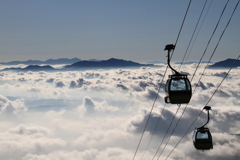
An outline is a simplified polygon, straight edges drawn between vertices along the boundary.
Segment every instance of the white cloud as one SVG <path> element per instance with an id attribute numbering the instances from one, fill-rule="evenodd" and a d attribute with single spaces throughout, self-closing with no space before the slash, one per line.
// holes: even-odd
<path id="1" fill-rule="evenodd" d="M 154 100 L 156 96 L 165 68 L 157 68 L 143 67 L 139 69 L 90 70 L 85 71 L 57 72 L 50 73 L 46 72 L 30 72 L 24 73 L 4 72 L 0 73 L 0 108 L 1 114 L 0 131 L 0 159 L 46 160 L 73 159 L 81 159 L 85 160 L 94 159 L 98 160 L 107 159 L 132 159 Z M 190 130 L 188 134 L 170 156 L 169 159 L 235 159 L 239 157 L 239 138 L 235 135 L 240 133 L 240 112 L 239 69 L 234 69 L 221 86 L 208 105 L 213 109 L 210 113 L 210 121 L 208 125 L 214 139 L 214 149 L 206 152 L 197 151 L 192 145 L 192 134 L 195 127 L 199 127 L 205 123 L 207 116 L 205 110 Z M 162 155 L 166 157 L 207 102 L 225 74 L 227 70 L 208 70 L 202 78 L 199 86 L 194 93 L 192 98 Z M 167 104 L 162 112 L 164 105 L 164 89 L 161 89 L 152 114 L 137 155 L 138 159 L 143 155 L 152 133 L 153 137 L 143 159 L 152 159 L 177 109 L 176 105 Z M 169 131 L 171 133 L 183 111 L 185 105 L 181 105 Z M 194 71 L 195 64 L 191 65 L 184 65 L 183 71 L 189 73 L 189 79 Z M 197 83 L 202 71 L 198 71 L 192 82 L 193 86 Z M 166 74 L 172 74 L 169 70 Z"/>
<path id="2" fill-rule="evenodd" d="M 51 134 L 50 133 L 50 130 L 46 129 L 47 128 L 33 126 L 31 127 L 26 126 L 22 124 L 20 125 L 15 128 L 11 128 L 6 132 L 8 133 L 18 135 L 25 135 L 29 136 L 28 135 L 36 137 L 41 137 L 47 135 Z"/>
<path id="3" fill-rule="evenodd" d="M 8 114 L 19 114 L 19 113 L 27 111 L 27 107 L 25 106 L 24 101 L 23 99 L 16 99 L 15 101 L 11 101 L 7 98 L 1 95 L 0 96 L 0 109 L 1 113 Z"/>
<path id="4" fill-rule="evenodd" d="M 80 115 L 86 114 L 90 115 L 96 113 L 94 112 L 98 112 L 99 115 L 99 112 L 104 112 L 109 111 L 113 112 L 114 111 L 118 111 L 119 109 L 117 107 L 109 106 L 107 102 L 106 101 L 98 102 L 93 100 L 89 97 L 84 97 L 83 99 L 83 103 L 82 105 L 78 107 L 78 112 L 79 110 Z"/>
<path id="5" fill-rule="evenodd" d="M 58 138 L 50 138 L 49 135 L 51 132 L 50 130 L 43 127 L 35 126 L 31 126 L 19 125 L 18 127 L 12 128 L 5 132 L 0 134 L 0 142 L 1 140 L 0 147 L 0 152 L 1 158 L 6 159 L 18 159 L 28 153 L 47 153 L 57 149 L 57 150 L 60 149 L 65 146 L 65 142 L 62 140 Z"/>

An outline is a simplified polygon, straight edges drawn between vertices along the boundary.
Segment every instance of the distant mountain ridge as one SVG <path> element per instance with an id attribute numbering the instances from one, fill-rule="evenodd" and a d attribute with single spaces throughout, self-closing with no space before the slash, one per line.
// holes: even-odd
<path id="1" fill-rule="evenodd" d="M 81 61 L 76 62 L 69 65 L 65 65 L 62 69 L 57 69 L 53 67 L 50 65 L 41 66 L 37 65 L 28 65 L 27 67 L 23 68 L 7 68 L 0 70 L 1 71 L 24 71 L 22 72 L 31 71 L 69 71 L 73 70 L 90 69 L 95 69 L 114 68 L 120 68 L 133 67 L 150 66 L 154 66 L 154 64 L 141 64 L 136 62 L 124 60 L 122 59 L 110 58 L 112 59 L 104 60 L 96 60 L 94 59 L 86 61 L 87 60 Z M 209 68 L 230 68 L 235 61 L 235 59 L 228 59 L 226 60 L 214 63 L 213 65 L 209 65 Z M 240 67 L 240 60 L 238 60 L 235 65 L 234 67 Z M 58 63 L 60 63 L 60 61 L 64 62 L 64 64 L 66 63 L 65 59 L 57 59 L 59 60 Z M 50 60 L 44 61 L 42 62 L 51 62 L 53 63 L 51 59 Z M 31 60 L 27 61 L 24 62 L 31 62 Z M 18 61 L 14 61 L 14 63 L 16 62 L 20 62 Z M 77 58 L 74 59 L 77 60 Z"/>
<path id="2" fill-rule="evenodd" d="M 232 66 L 236 59 L 228 59 L 221 61 L 217 62 L 212 65 L 209 66 L 209 68 L 230 68 Z M 240 60 L 239 60 L 235 63 L 234 68 L 240 67 Z"/>
<path id="3" fill-rule="evenodd" d="M 128 61 L 120 59 L 110 58 L 112 59 L 98 61 L 98 60 L 83 61 L 79 61 L 70 65 L 67 65 L 61 69 L 56 69 L 49 65 L 42 66 L 36 65 L 30 65 L 24 68 L 6 68 L 0 71 L 24 71 L 22 72 L 31 71 L 67 71 L 83 69 L 90 68 L 99 68 L 99 69 L 103 68 L 107 68 L 112 67 L 112 68 L 119 67 L 132 67 L 151 66 L 155 66 L 152 64 L 142 64 L 131 61 Z"/>
<path id="4" fill-rule="evenodd" d="M 81 59 L 75 58 L 70 59 L 66 58 L 60 58 L 58 59 L 49 59 L 45 61 L 35 60 L 19 61 L 4 62 L 0 62 L 0 64 L 5 65 L 16 65 L 20 64 L 31 65 L 38 65 L 45 64 L 49 65 L 64 64 L 72 64 L 76 62 L 81 61 Z"/>

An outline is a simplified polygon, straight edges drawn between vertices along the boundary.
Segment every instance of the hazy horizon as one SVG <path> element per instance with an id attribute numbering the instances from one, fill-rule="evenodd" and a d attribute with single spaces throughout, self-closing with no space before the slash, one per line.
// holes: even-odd
<path id="1" fill-rule="evenodd" d="M 6 63 L 18 61 L 20 62 L 31 61 L 41 61 L 43 62 L 48 60 L 52 60 L 67 59 L 69 60 L 74 59 L 76 58 L 81 60 L 82 61 L 92 61 L 96 60 L 98 61 L 102 61 L 114 58 L 115 59 L 119 59 L 121 58 L 116 58 L 112 57 L 107 59 L 97 59 L 93 58 L 89 59 L 82 59 L 78 57 L 68 58 L 60 57 L 62 58 L 49 58 L 41 60 L 37 59 L 32 59 L 20 60 L 16 60 L 4 62 L 0 61 L 0 63 Z M 123 59 L 121 60 L 131 61 L 139 63 L 144 63 L 142 64 L 146 63 L 155 62 L 167 63 L 167 58 L 160 60 L 156 60 L 144 62 L 140 62 L 129 59 Z M 233 58 L 230 58 L 222 59 L 218 61 L 210 61 L 213 62 L 217 62 L 222 61 L 228 59 L 236 59 L 237 57 Z M 184 62 L 182 63 L 196 62 L 200 62 L 198 61 L 186 61 Z M 181 62 L 180 60 L 178 61 L 174 61 L 172 62 L 171 60 L 171 63 L 176 63 Z M 208 60 L 204 61 L 200 61 L 203 62 L 208 62 Z"/>

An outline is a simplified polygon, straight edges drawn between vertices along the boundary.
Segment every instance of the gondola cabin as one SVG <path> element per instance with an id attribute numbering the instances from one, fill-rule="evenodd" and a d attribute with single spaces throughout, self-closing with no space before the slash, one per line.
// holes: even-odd
<path id="1" fill-rule="evenodd" d="M 212 138 L 211 134 L 208 128 L 202 127 L 204 128 L 197 128 L 194 133 L 193 136 L 193 143 L 196 149 L 199 150 L 208 150 L 213 149 Z"/>
<path id="2" fill-rule="evenodd" d="M 165 88 L 166 95 L 165 100 L 166 103 L 176 104 L 189 103 L 190 99 L 191 99 L 192 93 L 191 85 L 186 75 L 178 74 L 180 75 L 169 75 L 169 79 L 167 81 Z"/>

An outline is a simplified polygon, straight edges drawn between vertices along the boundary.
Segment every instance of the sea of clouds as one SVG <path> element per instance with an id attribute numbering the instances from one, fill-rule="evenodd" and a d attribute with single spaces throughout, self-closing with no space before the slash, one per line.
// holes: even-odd
<path id="1" fill-rule="evenodd" d="M 167 78 L 166 76 L 159 94 L 158 90 L 165 70 L 165 66 L 153 67 L 143 67 L 136 69 L 103 69 L 95 70 L 60 72 L 0 72 L 0 159 L 9 160 L 120 160 L 133 159 L 134 154 L 146 123 L 156 95 L 158 95 L 143 138 L 136 155 L 135 159 L 153 159 L 155 152 L 159 149 L 154 159 L 164 159 L 168 156 L 169 160 L 180 159 L 206 159 L 217 160 L 226 159 L 231 160 L 240 159 L 240 92 L 239 69 L 233 69 L 225 80 L 208 105 L 212 107 L 210 114 L 210 121 L 208 125 L 213 137 L 213 149 L 203 152 L 195 149 L 192 140 L 194 128 L 203 125 L 207 119 L 207 114 L 204 110 L 190 130 L 171 154 L 169 154 L 206 104 L 228 70 L 213 70 L 207 69 L 194 93 L 192 98 L 178 124 L 177 122 L 186 105 L 182 104 L 170 128 L 169 126 L 179 106 L 170 104 L 165 105 L 164 101 L 165 93 L 163 88 Z M 196 64 L 182 66 L 182 71 L 189 74 L 189 80 L 194 72 Z M 203 64 L 197 72 L 191 83 L 194 90 L 203 70 Z M 158 148 L 168 128 L 170 129 L 160 148 Z M 173 133 L 166 146 L 165 143 L 171 133 Z M 167 75 L 172 73 L 168 70 Z M 176 125 L 174 132 L 172 131 Z"/>

